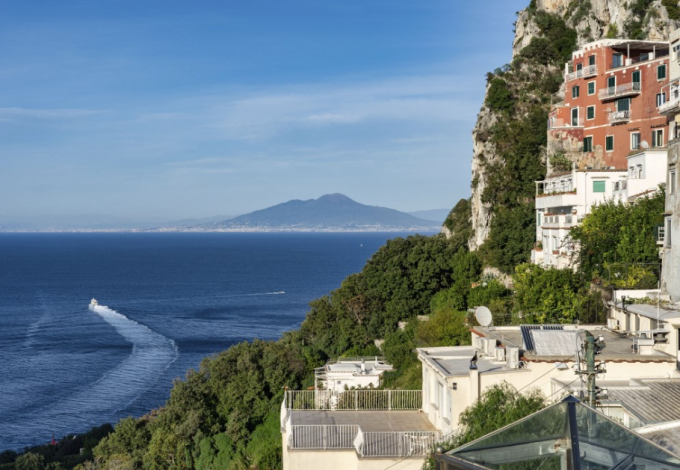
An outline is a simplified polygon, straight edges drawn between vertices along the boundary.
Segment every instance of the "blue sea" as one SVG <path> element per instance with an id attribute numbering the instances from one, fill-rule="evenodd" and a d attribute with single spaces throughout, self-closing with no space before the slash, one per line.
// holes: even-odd
<path id="1" fill-rule="evenodd" d="M 228 348 L 231 344 L 256 338 L 277 339 L 284 332 L 298 327 L 308 311 L 308 303 L 338 287 L 346 276 L 360 270 L 371 255 L 390 238 L 407 235 L 391 233 L 218 234 L 214 233 L 125 234 L 0 234 L 0 451 L 48 442 L 51 437 L 86 431 L 92 426 L 115 422 L 126 416 L 140 416 L 166 401 L 174 379 L 199 365 L 201 359 Z M 93 296 L 102 307 L 87 308 Z"/>

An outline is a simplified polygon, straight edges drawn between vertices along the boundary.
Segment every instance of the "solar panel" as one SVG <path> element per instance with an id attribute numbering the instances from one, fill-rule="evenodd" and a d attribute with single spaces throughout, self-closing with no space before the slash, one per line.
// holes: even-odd
<path id="1" fill-rule="evenodd" d="M 520 325 L 521 334 L 522 334 L 524 350 L 527 351 L 535 351 L 535 346 L 533 338 L 529 331 L 534 330 L 563 330 L 565 326 L 561 325 Z"/>

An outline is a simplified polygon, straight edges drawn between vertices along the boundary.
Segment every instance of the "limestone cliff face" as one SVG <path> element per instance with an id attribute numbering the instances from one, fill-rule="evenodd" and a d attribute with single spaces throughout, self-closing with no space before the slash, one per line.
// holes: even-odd
<path id="1" fill-rule="evenodd" d="M 578 2 L 571 0 L 533 0 L 530 7 L 519 13 L 516 24 L 515 37 L 513 44 L 513 58 L 536 37 L 540 36 L 541 32 L 535 21 L 535 12 L 544 12 L 561 16 L 569 26 L 577 31 L 579 45 L 607 37 L 625 38 L 638 24 L 638 29 L 648 39 L 660 40 L 667 39 L 670 33 L 680 26 L 679 21 L 671 20 L 661 0 L 648 1 L 640 0 L 582 0 Z M 492 206 L 482 201 L 482 194 L 488 182 L 484 167 L 489 163 L 499 163 L 497 153 L 489 138 L 489 131 L 498 118 L 495 114 L 484 105 L 481 109 L 473 133 L 472 186 L 471 205 L 473 234 L 469 241 L 470 250 L 475 250 L 481 246 L 488 237 L 493 214 Z M 567 153 L 578 148 L 580 144 L 570 140 L 568 135 L 560 144 L 567 147 L 556 151 Z M 545 158 L 546 151 L 535 158 Z M 635 3 L 639 5 L 637 9 L 630 7 Z"/>

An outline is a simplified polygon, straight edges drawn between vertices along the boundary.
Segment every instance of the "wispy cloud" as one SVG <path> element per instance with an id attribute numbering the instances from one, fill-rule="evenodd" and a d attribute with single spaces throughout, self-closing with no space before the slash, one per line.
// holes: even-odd
<path id="1" fill-rule="evenodd" d="M 54 109 L 42 108 L 44 109 L 36 108 L 7 107 L 5 108 L 0 108 L 0 119 L 7 120 L 22 118 L 49 119 L 71 119 L 94 115 L 103 113 L 103 110 L 96 110 L 72 108 L 58 108 Z"/>

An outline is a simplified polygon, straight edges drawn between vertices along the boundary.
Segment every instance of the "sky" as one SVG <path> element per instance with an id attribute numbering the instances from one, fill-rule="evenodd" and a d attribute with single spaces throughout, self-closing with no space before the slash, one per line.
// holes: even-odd
<path id="1" fill-rule="evenodd" d="M 28 0 L 0 2 L 0 219 L 21 216 L 35 217 L 92 214 L 133 218 L 183 218 L 241 214 L 292 199 L 312 199 L 328 193 L 342 193 L 362 203 L 410 211 L 452 207 L 458 199 L 469 197 L 472 150 L 471 133 L 485 92 L 485 73 L 510 61 L 515 15 L 529 0 L 262 0 L 234 1 Z"/>

